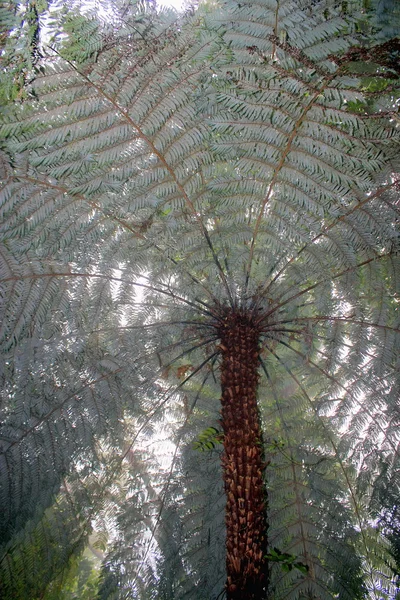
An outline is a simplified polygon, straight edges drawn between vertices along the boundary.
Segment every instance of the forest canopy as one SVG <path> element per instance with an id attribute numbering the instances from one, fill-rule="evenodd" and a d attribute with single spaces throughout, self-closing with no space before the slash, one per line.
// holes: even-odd
<path id="1" fill-rule="evenodd" d="M 400 582 L 399 441 L 399 210 L 400 8 L 396 0 L 206 0 L 179 13 L 149 2 L 67 3 L 11 0 L 0 5 L 1 90 L 0 159 L 0 380 L 0 597 L 5 600 L 263 600 L 395 600 Z"/>

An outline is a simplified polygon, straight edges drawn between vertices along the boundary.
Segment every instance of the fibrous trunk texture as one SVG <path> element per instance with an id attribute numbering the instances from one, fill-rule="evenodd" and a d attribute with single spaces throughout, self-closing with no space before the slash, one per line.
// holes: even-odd
<path id="1" fill-rule="evenodd" d="M 226 529 L 227 533 L 226 550 L 227 580 L 226 584 L 227 600 L 260 600 L 265 598 L 268 581 L 268 571 L 266 557 L 267 547 L 266 495 L 262 472 L 264 468 L 260 421 L 256 398 L 258 380 L 259 332 L 252 316 L 240 311 L 232 311 L 227 313 L 219 328 L 220 348 L 222 356 L 221 375 L 222 397 L 222 425 L 224 433 L 224 443 L 223 466 L 226 497 Z"/>

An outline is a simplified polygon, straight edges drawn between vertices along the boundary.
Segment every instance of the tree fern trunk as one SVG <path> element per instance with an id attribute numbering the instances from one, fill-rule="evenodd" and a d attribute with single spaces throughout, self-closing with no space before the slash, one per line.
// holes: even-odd
<path id="1" fill-rule="evenodd" d="M 230 311 L 225 317 L 219 328 L 220 346 L 222 357 L 221 375 L 222 397 L 222 424 L 224 432 L 224 445 L 223 466 L 226 497 L 226 525 L 227 535 L 226 548 L 227 584 L 227 600 L 260 600 L 266 596 L 268 574 L 266 561 L 267 543 L 266 498 L 262 475 L 263 467 L 263 458 L 260 422 L 256 398 L 258 378 L 259 332 L 252 316 L 240 311 Z"/>

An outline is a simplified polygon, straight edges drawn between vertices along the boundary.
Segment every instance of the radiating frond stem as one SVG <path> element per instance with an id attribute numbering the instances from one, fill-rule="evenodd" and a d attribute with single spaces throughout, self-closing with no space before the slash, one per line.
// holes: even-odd
<path id="1" fill-rule="evenodd" d="M 363 382 L 367 389 L 369 389 L 372 394 L 377 392 L 377 387 L 373 385 L 370 384 L 367 379 L 365 379 L 362 375 L 357 379 Z M 373 364 L 373 361 L 375 357 L 370 356 L 368 360 L 363 363 L 363 369 L 367 369 L 370 364 Z M 316 353 L 321 355 L 325 360 L 329 360 L 329 356 L 326 353 L 319 349 L 315 349 Z M 360 409 L 363 403 L 359 403 Z M 367 410 L 365 414 L 369 414 Z M 385 384 L 385 387 L 387 387 L 387 384 Z M 371 416 L 372 419 L 372 415 L 368 415 Z M 397 452 L 394 453 L 397 454 Z"/>
<path id="2" fill-rule="evenodd" d="M 144 555 L 137 569 L 134 582 L 137 580 L 144 565 L 152 544 L 156 530 L 159 525 L 166 501 L 169 488 L 173 474 L 178 453 L 183 436 L 184 435 L 182 431 L 189 421 L 202 391 L 211 373 L 206 373 L 186 416 L 184 421 L 181 426 L 181 432 L 178 438 L 175 442 L 175 448 L 168 474 L 167 479 L 165 483 L 161 494 L 160 505 L 156 519 L 150 534 L 150 538 L 147 543 L 147 547 Z M 217 356 L 216 352 L 209 360 L 208 362 L 215 363 Z"/>
<path id="3" fill-rule="evenodd" d="M 303 329 L 292 329 L 281 327 L 275 328 L 271 326 L 266 326 L 265 328 L 261 330 L 262 335 L 263 334 L 276 333 L 290 333 L 299 334 L 303 333 Z M 279 323 L 276 323 L 277 325 L 283 323 L 283 321 Z"/>
<path id="4" fill-rule="evenodd" d="M 158 348 L 155 350 L 142 355 L 130 364 L 127 364 L 86 383 L 69 395 L 60 403 L 54 407 L 43 417 L 38 419 L 36 423 L 24 431 L 17 440 L 11 441 L 3 453 L 7 452 L 15 445 L 20 444 L 22 440 L 32 433 L 39 427 L 48 421 L 54 414 L 60 410 L 70 401 L 79 395 L 82 391 L 121 372 L 125 369 L 129 368 L 141 361 L 147 360 L 151 357 L 159 353 L 180 345 L 182 342 L 175 342 L 169 346 L 162 349 Z M 175 362 L 196 349 L 208 344 L 211 340 L 207 340 L 181 353 L 166 364 L 161 366 L 155 373 L 153 381 L 155 381 L 166 368 L 172 366 Z M 181 388 L 183 384 L 191 378 L 198 370 L 194 370 L 182 383 L 178 385 L 175 389 Z M 201 367 L 208 362 L 209 356 L 205 362 L 201 364 Z M 215 352 L 212 356 L 216 354 Z"/>
<path id="5" fill-rule="evenodd" d="M 214 301 L 214 294 L 209 290 L 207 286 L 191 273 L 189 271 L 185 271 L 184 274 L 186 276 L 194 283 L 203 289 L 211 300 Z M 210 305 L 203 300 L 196 298 L 196 301 L 210 309 Z M 176 261 L 171 257 L 169 257 L 169 260 L 176 266 L 178 266 L 178 262 Z M 155 248 L 161 252 L 161 251 L 162 250 L 157 247 Z"/>
<path id="6" fill-rule="evenodd" d="M 74 398 L 80 393 L 87 388 L 95 384 L 105 380 L 112 376 L 113 376 L 122 371 L 124 369 L 121 367 L 116 369 L 110 373 L 105 374 L 83 385 L 73 393 L 67 396 L 62 402 L 58 404 L 54 407 L 43 417 L 38 419 L 36 423 L 32 426 L 25 430 L 23 434 L 21 434 L 18 440 L 12 441 L 4 451 L 4 455 L 8 451 L 14 446 L 20 443 L 25 438 L 32 433 L 39 427 L 44 423 L 50 419 L 55 413 L 63 408 L 70 400 Z"/>
<path id="7" fill-rule="evenodd" d="M 221 265 L 210 238 L 209 233 L 201 217 L 176 174 L 174 170 L 163 155 L 158 149 L 150 138 L 145 134 L 143 130 L 131 117 L 128 111 L 119 105 L 117 101 L 100 86 L 91 80 L 86 74 L 81 71 L 71 62 L 60 56 L 56 49 L 54 52 L 70 65 L 74 71 L 75 71 L 106 100 L 113 106 L 138 135 L 140 139 L 144 141 L 168 172 L 180 192 L 182 197 L 195 220 L 198 224 L 210 250 L 214 261 L 217 267 L 219 275 L 232 305 L 233 301 L 232 294 L 223 269 Z"/>
<path id="8" fill-rule="evenodd" d="M 78 199 L 88 204 L 103 215 L 106 219 L 110 219 L 114 221 L 124 229 L 128 231 L 144 241 L 147 241 L 146 236 L 141 232 L 139 224 L 137 229 L 135 228 L 125 220 L 118 217 L 107 211 L 96 202 L 87 198 L 83 195 L 74 192 L 70 197 Z M 59 191 L 60 193 L 69 194 L 69 189 L 59 184 L 55 184 L 27 176 L 16 176 L 15 180 L 24 180 L 38 186 Z M 201 287 L 211 299 L 213 297 L 212 293 L 208 290 L 207 286 L 192 274 L 188 272 L 183 273 L 190 278 L 195 283 Z M 155 249 L 160 252 L 160 255 L 164 255 L 165 251 L 158 247 L 157 244 L 152 244 Z M 176 267 L 179 263 L 171 257 L 168 258 Z M 207 306 L 209 306 L 203 301 L 198 301 Z"/>
<path id="9" fill-rule="evenodd" d="M 193 378 L 196 374 L 200 372 L 205 365 L 219 354 L 216 352 L 206 358 L 201 364 L 194 368 L 192 372 L 183 379 L 178 385 L 174 387 L 173 391 L 165 398 L 159 403 L 155 409 L 151 411 L 149 415 L 141 426 L 140 426 L 131 442 L 119 460 L 123 461 L 126 457 L 130 451 L 143 430 L 144 430 L 151 421 L 155 415 L 157 415 L 159 412 L 171 398 L 175 394 L 182 389 L 185 384 Z"/>
<path id="10" fill-rule="evenodd" d="M 161 327 L 168 327 L 172 325 L 196 325 L 200 327 L 206 327 L 214 329 L 214 325 L 206 322 L 191 320 L 178 320 L 176 321 L 158 321 L 154 323 L 146 323 L 139 325 L 115 326 L 90 330 L 87 334 L 99 333 L 108 331 L 125 330 L 139 330 L 156 328 Z M 150 304 L 147 306 L 159 306 L 164 307 L 167 305 L 158 305 Z M 137 306 L 146 306 L 146 304 L 138 303 Z"/>
<path id="11" fill-rule="evenodd" d="M 108 219 L 115 221 L 119 225 L 140 239 L 146 240 L 145 236 L 141 233 L 139 229 L 136 229 L 126 221 L 106 211 L 96 202 L 87 198 L 84 195 L 76 193 L 71 193 L 69 189 L 59 184 L 55 184 L 28 176 L 17 175 L 13 178 L 18 181 L 25 181 L 46 189 L 52 189 L 64 194 L 68 194 L 77 199 L 86 203 L 94 209 L 104 215 Z"/>
<path id="12" fill-rule="evenodd" d="M 310 365 L 321 373 L 344 391 L 354 402 L 356 404 L 373 420 L 374 416 L 353 393 L 349 390 L 347 386 L 342 383 L 333 375 L 321 367 L 311 359 L 282 340 L 279 340 L 281 344 L 286 347 L 299 356 Z M 376 425 L 383 435 L 386 436 L 386 432 L 377 421 Z M 390 444 L 395 454 L 398 452 L 397 448 L 394 443 L 389 441 Z M 371 391 L 375 391 L 370 385 Z M 271 350 L 272 354 L 274 352 Z"/>
<path id="13" fill-rule="evenodd" d="M 297 251 L 295 255 L 291 257 L 272 279 L 271 281 L 265 284 L 264 292 L 268 289 L 282 276 L 285 271 L 297 258 L 301 254 L 313 244 L 323 237 L 333 228 L 338 224 L 344 221 L 345 219 L 359 210 L 366 204 L 379 197 L 385 192 L 398 186 L 400 181 L 398 178 L 394 182 L 381 187 L 372 194 L 361 200 L 347 212 L 334 219 L 334 221 L 325 227 L 323 229 L 318 235 L 313 238 Z"/>
<path id="14" fill-rule="evenodd" d="M 342 458 L 336 443 L 330 431 L 316 409 L 313 402 L 302 383 L 280 357 L 275 352 L 271 352 L 294 381 L 309 405 L 315 416 L 323 428 L 327 438 L 331 445 L 344 477 L 346 481 L 348 491 L 349 491 L 363 542 L 365 554 L 369 562 L 369 576 L 372 583 L 374 579 L 374 571 L 373 567 L 374 561 L 370 554 L 370 550 L 368 542 L 365 535 L 364 526 L 365 521 L 362 516 L 353 483 L 350 478 L 348 471 Z M 374 585 L 374 596 L 378 599 L 376 587 Z"/>
<path id="15" fill-rule="evenodd" d="M 315 322 L 321 322 L 325 321 L 332 322 L 341 322 L 345 323 L 354 324 L 366 327 L 371 327 L 395 332 L 396 333 L 400 333 L 400 329 L 386 325 L 371 322 L 352 318 L 353 317 L 344 317 L 325 315 L 318 315 L 311 317 L 294 317 L 291 319 L 283 320 L 270 325 L 279 325 L 287 323 L 314 321 Z"/>
<path id="16" fill-rule="evenodd" d="M 314 332 L 313 335 L 314 338 L 328 343 L 331 341 L 327 336 L 323 336 Z M 367 351 L 363 348 L 363 354 L 368 357 L 372 360 L 378 360 L 379 358 L 377 355 Z M 341 346 L 350 350 L 354 350 L 354 346 L 345 342 L 341 340 Z M 393 365 L 386 363 L 387 368 L 392 369 L 396 369 L 395 365 Z"/>
<path id="17" fill-rule="evenodd" d="M 269 383 L 272 394 L 280 416 L 280 418 L 283 424 L 286 437 L 289 446 L 291 469 L 292 467 L 293 480 L 296 481 L 296 475 L 294 465 L 297 461 L 295 461 L 292 450 L 292 445 L 288 427 L 282 410 L 274 384 L 268 373 L 266 366 L 261 357 L 259 359 L 260 363 Z M 303 554 L 307 564 L 310 569 L 310 576 L 315 580 L 315 574 L 313 566 L 313 562 L 307 548 L 306 541 L 307 538 L 304 532 L 303 524 L 302 521 L 300 525 L 301 529 L 301 536 L 303 548 Z M 295 489 L 297 505 L 299 507 L 301 506 L 298 497 L 297 485 L 295 485 Z"/>
<path id="18" fill-rule="evenodd" d="M 161 369 L 165 369 L 171 366 L 178 360 L 189 354 L 195 350 L 205 346 L 209 344 L 217 339 L 217 337 L 209 338 L 195 345 L 184 351 L 174 358 L 169 362 L 164 365 L 162 365 Z M 162 352 L 167 351 L 174 347 L 178 347 L 183 343 L 180 341 L 178 341 L 165 348 L 159 348 L 151 354 L 159 354 Z M 197 337 L 190 339 L 198 339 Z"/>
<path id="19" fill-rule="evenodd" d="M 302 110 L 301 114 L 297 119 L 293 126 L 292 130 L 282 151 L 280 160 L 275 168 L 267 193 L 261 204 L 258 216 L 256 220 L 251 241 L 248 261 L 246 269 L 246 275 L 245 288 L 247 291 L 251 272 L 254 253 L 259 230 L 262 224 L 265 208 L 269 201 L 279 177 L 281 171 L 285 164 L 288 155 L 292 149 L 292 145 L 308 113 L 314 105 L 318 98 L 324 91 L 329 82 L 333 80 L 339 73 L 339 71 L 326 75 L 325 79 L 321 82 L 320 87 L 313 95 L 311 99 Z"/>
<path id="20" fill-rule="evenodd" d="M 18 275 L 1 278 L 0 283 L 5 283 L 11 281 L 17 281 L 29 279 L 40 279 L 61 277 L 70 278 L 84 278 L 88 279 L 93 278 L 98 278 L 121 283 L 127 284 L 160 293 L 189 306 L 194 307 L 197 311 L 207 315 L 208 316 L 214 318 L 214 314 L 206 311 L 197 304 L 174 293 L 151 285 L 138 282 L 128 281 L 119 277 L 93 273 L 80 273 L 71 272 L 35 273 L 27 275 Z M 138 275 L 138 277 L 142 277 L 142 275 Z"/>
<path id="21" fill-rule="evenodd" d="M 326 283 L 339 278 L 360 268 L 378 260 L 387 258 L 392 255 L 389 253 L 385 253 L 378 256 L 375 256 L 356 264 L 326 278 L 322 279 L 302 290 L 291 296 L 284 301 L 280 301 L 283 296 L 291 289 L 297 287 L 294 285 L 289 287 L 282 295 L 275 300 L 279 302 L 268 311 L 260 317 L 259 321 L 267 320 L 269 316 L 282 307 L 294 300 L 315 289 L 321 285 L 326 284 Z"/>

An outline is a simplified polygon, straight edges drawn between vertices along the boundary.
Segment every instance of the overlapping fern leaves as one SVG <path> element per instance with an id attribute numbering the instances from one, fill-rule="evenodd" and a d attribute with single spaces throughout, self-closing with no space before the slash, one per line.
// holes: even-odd
<path id="1" fill-rule="evenodd" d="M 382 542 L 368 521 L 368 501 L 383 460 L 394 474 L 398 469 L 398 361 L 399 325 L 396 307 L 398 192 L 395 105 L 398 73 L 379 63 L 373 65 L 373 90 L 369 94 L 364 72 L 372 61 L 359 59 L 352 48 L 367 42 L 357 34 L 363 17 L 356 2 L 346 8 L 333 2 L 317 3 L 310 13 L 301 2 L 262 0 L 203 10 L 178 21 L 125 8 L 114 30 L 103 33 L 93 21 L 74 16 L 67 24 L 71 42 L 47 48 L 42 72 L 33 83 L 31 99 L 4 116 L 1 252 L 3 380 L 1 449 L 3 560 L 7 574 L 5 597 L 24 597 L 9 566 L 29 573 L 33 563 L 17 547 L 29 546 L 33 530 L 50 518 L 42 513 L 58 497 L 65 498 L 64 478 L 91 490 L 91 469 L 103 471 L 110 455 L 116 486 L 126 485 L 126 498 L 110 531 L 116 539 L 106 565 L 101 597 L 217 598 L 223 591 L 223 501 L 217 449 L 203 455 L 192 447 L 201 429 L 218 423 L 218 348 L 212 324 L 221 305 L 259 306 L 265 315 L 259 401 L 264 425 L 271 544 L 308 567 L 303 571 L 272 564 L 271 592 L 274 598 L 353 598 L 382 593 Z M 175 450 L 151 483 L 144 460 L 122 471 L 136 445 L 158 437 L 167 417 Z M 89 515 L 109 510 L 111 499 L 101 484 Z M 65 548 L 73 554 L 76 543 L 74 524 Z M 78 494 L 73 509 L 86 504 Z"/>

